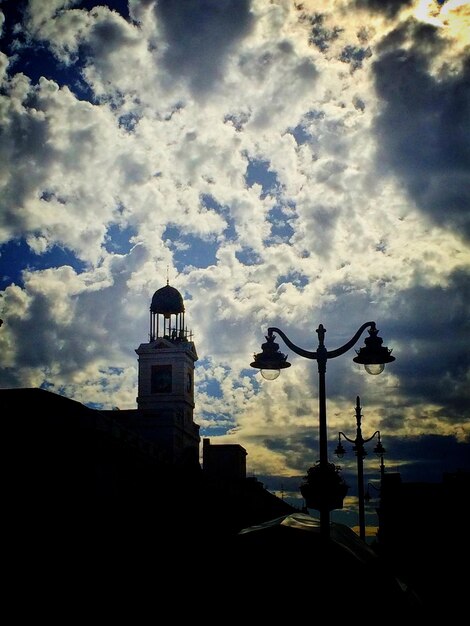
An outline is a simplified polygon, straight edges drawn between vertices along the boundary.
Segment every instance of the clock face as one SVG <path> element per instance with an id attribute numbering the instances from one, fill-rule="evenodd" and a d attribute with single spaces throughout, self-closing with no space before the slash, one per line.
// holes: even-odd
<path id="1" fill-rule="evenodd" d="M 151 374 L 151 393 L 172 393 L 172 369 L 171 365 L 157 365 L 152 367 Z"/>

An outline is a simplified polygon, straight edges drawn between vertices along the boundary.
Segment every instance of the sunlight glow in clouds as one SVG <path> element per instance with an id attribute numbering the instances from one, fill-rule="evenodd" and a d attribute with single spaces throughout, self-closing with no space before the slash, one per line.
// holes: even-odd
<path id="1" fill-rule="evenodd" d="M 464 45 L 470 45 L 470 2 L 467 0 L 449 0 L 443 3 L 439 3 L 434 0 L 421 0 L 418 5 L 414 13 L 417 19 L 428 23 L 438 27 L 445 27 L 449 29 L 450 36 L 458 40 Z"/>

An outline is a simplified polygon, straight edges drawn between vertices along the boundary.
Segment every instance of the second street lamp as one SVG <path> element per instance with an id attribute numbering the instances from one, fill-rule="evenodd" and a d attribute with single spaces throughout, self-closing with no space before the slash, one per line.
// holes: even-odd
<path id="1" fill-rule="evenodd" d="M 357 480 L 359 511 L 359 522 L 360 538 L 365 541 L 365 500 L 364 487 L 363 460 L 367 453 L 363 446 L 377 436 L 378 442 L 373 451 L 381 458 L 381 472 L 383 467 L 383 457 L 385 450 L 382 445 L 380 431 L 376 430 L 371 437 L 364 439 L 362 435 L 361 421 L 362 419 L 360 401 L 359 395 L 357 396 L 355 409 L 356 417 L 356 435 L 355 439 L 351 439 L 341 431 L 338 434 L 338 444 L 335 450 L 335 454 L 340 458 L 344 456 L 345 450 L 341 442 L 341 436 L 349 442 L 354 444 L 353 450 L 357 458 Z"/>
<path id="2" fill-rule="evenodd" d="M 296 345 L 287 337 L 283 331 L 275 327 L 268 328 L 267 341 L 262 346 L 262 352 L 254 355 L 254 361 L 249 365 L 260 370 L 263 377 L 269 380 L 273 380 L 279 376 L 280 370 L 292 366 L 287 360 L 287 356 L 279 352 L 279 345 L 274 341 L 276 333 L 280 336 L 288 347 L 300 356 L 317 361 L 319 378 L 319 464 L 321 475 L 325 477 L 325 483 L 329 468 L 327 441 L 326 394 L 326 382 L 325 377 L 327 360 L 340 356 L 354 346 L 366 328 L 370 336 L 365 339 L 365 346 L 360 349 L 353 361 L 364 365 L 366 370 L 372 374 L 378 374 L 382 372 L 386 363 L 394 362 L 395 357 L 391 356 L 391 349 L 382 346 L 383 340 L 378 335 L 376 323 L 372 321 L 364 323 L 350 340 L 342 346 L 334 350 L 328 351 L 324 344 L 326 330 L 321 323 L 316 331 L 319 343 L 316 351 L 308 351 Z M 329 538 L 330 530 L 330 510 L 325 500 L 320 509 L 320 533 L 325 538 Z"/>

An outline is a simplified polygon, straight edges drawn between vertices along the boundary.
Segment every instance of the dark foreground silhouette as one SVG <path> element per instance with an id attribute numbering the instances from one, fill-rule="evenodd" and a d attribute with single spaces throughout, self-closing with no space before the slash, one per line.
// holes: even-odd
<path id="1" fill-rule="evenodd" d="M 15 616 L 27 611 L 29 617 L 51 621 L 125 619 L 128 623 L 182 617 L 194 618 L 200 613 L 210 621 L 232 618 L 247 620 L 254 614 L 263 619 L 326 619 L 349 620 L 364 616 L 405 618 L 442 617 L 450 619 L 466 610 L 468 541 L 462 508 L 468 499 L 466 490 L 449 503 L 456 516 L 438 517 L 423 509 L 425 524 L 413 532 L 401 532 L 385 556 L 379 556 L 344 525 L 332 524 L 330 541 L 323 543 L 316 518 L 278 509 L 287 505 L 252 481 L 244 481 L 243 486 L 213 484 L 201 471 L 176 473 L 105 427 L 107 417 L 59 396 L 44 407 L 41 399 L 49 394 L 40 390 L 25 393 L 33 401 L 22 404 L 23 390 L 7 390 L 1 395 L 4 416 L 9 416 L 4 425 L 5 450 L 10 461 L 5 481 L 4 536 L 7 599 L 14 599 Z M 392 518 L 392 530 L 396 530 L 397 521 Z"/>
<path id="2" fill-rule="evenodd" d="M 397 578 L 377 554 L 348 527 L 341 524 L 331 523 L 329 539 L 326 543 L 320 535 L 319 520 L 303 513 L 294 513 L 242 531 L 233 540 L 233 550 L 239 565 L 244 565 L 246 582 L 250 581 L 252 585 L 247 586 L 247 603 L 258 597 L 257 587 L 261 587 L 271 595 L 274 602 L 281 598 L 306 617 L 315 615 L 317 611 L 328 611 L 331 618 L 335 615 L 343 618 L 359 605 L 365 603 L 367 610 L 386 612 L 388 616 L 419 615 L 423 606 L 414 591 Z M 277 610 L 274 604 L 273 613 Z"/>

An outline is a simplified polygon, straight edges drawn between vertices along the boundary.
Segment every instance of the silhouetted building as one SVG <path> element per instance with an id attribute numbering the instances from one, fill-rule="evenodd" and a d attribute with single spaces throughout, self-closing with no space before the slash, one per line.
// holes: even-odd
<path id="1" fill-rule="evenodd" d="M 203 438 L 203 480 L 209 500 L 205 509 L 210 512 L 211 536 L 216 537 L 223 533 L 227 534 L 227 529 L 233 534 L 246 527 L 258 524 L 274 518 L 294 512 L 296 509 L 265 489 L 263 484 L 254 477 L 246 477 L 246 461 L 247 451 L 240 444 L 211 444 L 209 438 Z"/>
<path id="2" fill-rule="evenodd" d="M 462 471 L 444 474 L 442 482 L 438 483 L 418 482 L 403 482 L 399 473 L 386 473 L 382 476 L 380 504 L 377 512 L 379 519 L 378 542 L 392 552 L 410 541 L 416 542 L 416 537 L 435 536 L 435 528 L 427 522 L 431 510 L 439 511 L 439 526 L 440 532 L 443 536 L 458 533 L 463 535 L 467 524 L 465 518 L 457 513 L 461 503 L 467 502 L 470 495 L 470 473 Z"/>
<path id="3" fill-rule="evenodd" d="M 16 389 L 0 389 L 0 405 L 2 409 L 3 427 L 13 462 L 21 471 L 14 472 L 15 484 L 24 506 L 53 507 L 59 509 L 71 503 L 78 508 L 89 507 L 91 503 L 120 502 L 123 506 L 142 497 L 150 503 L 149 493 L 152 482 L 164 466 L 158 447 L 111 419 L 108 415 L 57 394 L 42 389 L 22 388 Z"/>
<path id="4" fill-rule="evenodd" d="M 380 505 L 377 511 L 379 519 L 379 528 L 377 536 L 377 548 L 413 587 L 431 609 L 446 607 L 450 615 L 458 607 L 462 608 L 468 585 L 457 563 L 467 563 L 470 553 L 470 544 L 468 532 L 468 516 L 462 512 L 468 508 L 470 492 L 470 473 L 465 471 L 444 474 L 442 483 L 403 482 L 399 473 L 385 473 L 382 478 Z"/>
<path id="5" fill-rule="evenodd" d="M 246 460 L 247 452 L 240 444 L 211 444 L 209 438 L 203 438 L 203 469 L 205 474 L 212 479 L 225 480 L 238 480 L 246 478 Z"/>

